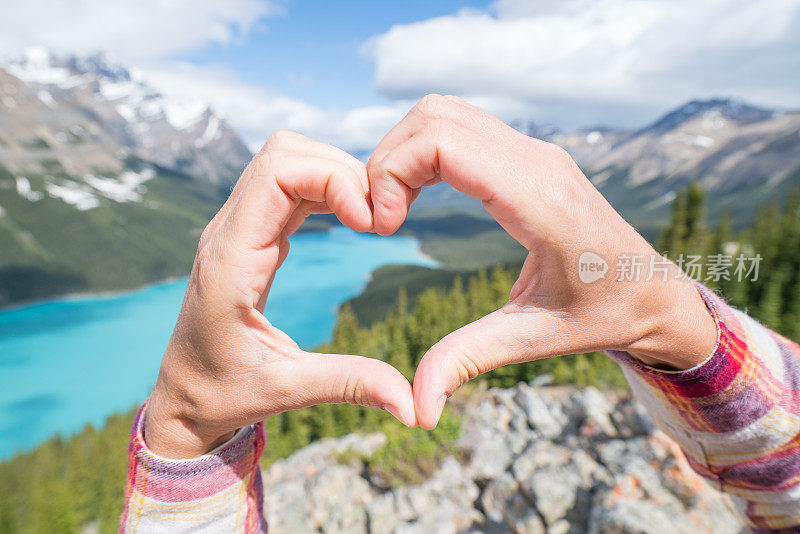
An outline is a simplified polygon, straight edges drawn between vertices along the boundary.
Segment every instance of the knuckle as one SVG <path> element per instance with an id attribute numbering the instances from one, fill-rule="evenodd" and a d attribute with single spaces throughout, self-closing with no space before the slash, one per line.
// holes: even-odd
<path id="1" fill-rule="evenodd" d="M 269 136 L 267 140 L 262 149 L 262 152 L 269 152 L 267 151 L 278 149 L 286 145 L 289 141 L 293 134 L 286 130 L 276 130 Z"/>
<path id="2" fill-rule="evenodd" d="M 451 120 L 439 117 L 430 121 L 427 126 L 429 135 L 435 140 L 449 139 L 453 134 L 455 125 Z"/>
<path id="3" fill-rule="evenodd" d="M 571 156 L 568 151 L 561 146 L 556 144 L 551 143 L 547 143 L 546 147 L 549 158 L 555 163 L 560 164 L 570 165 L 573 161 Z"/>
<path id="4" fill-rule="evenodd" d="M 444 95 L 444 99 L 448 104 L 453 105 L 460 106 L 468 104 L 464 99 L 456 95 L 448 94 L 449 95 Z"/>
<path id="5" fill-rule="evenodd" d="M 458 358 L 455 365 L 456 373 L 457 373 L 458 387 L 459 387 L 483 373 L 483 369 L 479 361 L 478 361 L 467 354 L 463 354 L 461 358 Z"/>
<path id="6" fill-rule="evenodd" d="M 424 115 L 430 117 L 434 117 L 439 116 L 443 108 L 448 102 L 446 97 L 440 94 L 432 93 L 423 97 L 418 103 L 416 107 L 419 112 Z"/>
<path id="7" fill-rule="evenodd" d="M 208 223 L 201 233 L 198 243 L 197 252 L 198 257 L 204 249 L 206 249 L 209 243 L 213 237 L 216 225 L 215 220 L 212 219 L 212 221 Z"/>
<path id="8" fill-rule="evenodd" d="M 345 380 L 344 384 L 340 391 L 339 399 L 344 403 L 366 406 L 366 400 L 365 389 L 362 380 L 355 376 L 348 375 Z"/>

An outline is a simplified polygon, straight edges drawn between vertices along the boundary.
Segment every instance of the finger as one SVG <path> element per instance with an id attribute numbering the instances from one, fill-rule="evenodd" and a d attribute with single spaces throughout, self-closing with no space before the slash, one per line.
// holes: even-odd
<path id="1" fill-rule="evenodd" d="M 384 171 L 380 164 L 392 151 L 412 137 L 416 132 L 425 127 L 426 123 L 439 113 L 440 103 L 450 98 L 437 95 L 428 95 L 421 100 L 408 112 L 404 118 L 385 135 L 371 155 L 366 166 L 368 175 L 371 183 L 375 177 L 379 177 L 379 185 L 384 187 L 378 191 L 377 197 L 370 194 L 374 209 L 377 202 L 378 222 L 378 227 L 374 230 L 381 235 L 389 235 L 398 229 L 405 217 L 412 202 L 419 195 L 419 189 L 409 188 L 400 181 L 389 178 L 384 179 Z"/>
<path id="2" fill-rule="evenodd" d="M 453 392 L 470 379 L 501 366 L 580 351 L 582 341 L 566 327 L 566 323 L 557 316 L 546 312 L 542 313 L 523 312 L 509 313 L 501 309 L 491 313 L 451 333 L 430 348 L 422 358 L 417 368 L 413 383 L 415 407 L 418 422 L 424 429 L 433 429 L 437 424 L 446 400 Z"/>
<path id="3" fill-rule="evenodd" d="M 324 158 L 280 154 L 268 156 L 270 160 L 261 171 L 254 175 L 234 208 L 228 220 L 230 238 L 240 246 L 257 250 L 265 248 L 275 242 L 301 201 L 324 202 L 336 215 L 342 223 L 358 231 L 367 231 L 372 227 L 371 213 L 366 198 L 366 193 L 357 174 L 348 166 L 340 162 Z"/>
<path id="4" fill-rule="evenodd" d="M 305 389 L 307 400 L 311 404 L 345 403 L 380 408 L 387 410 L 406 426 L 412 427 L 416 426 L 412 389 L 407 379 L 394 367 L 380 360 L 359 356 L 331 354 L 305 353 L 293 378 L 297 388 Z"/>
<path id="5" fill-rule="evenodd" d="M 290 236 L 296 232 L 308 216 L 312 214 L 327 214 L 331 212 L 330 207 L 324 202 L 315 202 L 303 200 L 294 211 L 286 225 L 284 232 L 285 235 Z"/>
<path id="6" fill-rule="evenodd" d="M 254 176 L 259 174 L 259 170 L 263 165 L 263 161 L 269 158 L 269 154 L 280 153 L 285 153 L 330 159 L 341 163 L 350 167 L 358 177 L 364 191 L 368 191 L 368 182 L 366 170 L 366 166 L 356 158 L 341 149 L 314 140 L 294 132 L 280 130 L 273 133 L 258 153 L 253 158 L 243 172 L 225 203 L 209 226 L 219 226 L 228 216 L 239 199 L 242 192 Z"/>
<path id="7" fill-rule="evenodd" d="M 445 95 L 431 94 L 424 97 L 414 105 L 404 118 L 385 135 L 371 155 L 366 168 L 375 163 L 380 162 L 386 155 L 416 132 L 430 120 L 438 118 L 446 118 L 458 122 L 468 117 L 463 111 L 471 106 L 462 99 L 452 95 Z"/>
<path id="8" fill-rule="evenodd" d="M 296 209 L 304 201 L 323 203 L 334 212 L 342 223 L 358 231 L 366 231 L 372 228 L 372 216 L 361 182 L 349 166 L 333 160 L 307 156 L 288 156 L 271 154 L 261 171 L 253 176 L 226 220 L 221 233 L 225 237 L 218 247 L 222 266 L 236 269 L 236 285 L 246 298 L 246 304 L 262 310 L 268 285 L 289 247 L 279 246 L 287 234 L 286 230 Z"/>
<path id="9" fill-rule="evenodd" d="M 326 143 L 316 141 L 296 132 L 286 131 L 278 131 L 273 134 L 264 149 L 289 152 L 335 160 L 350 166 L 357 175 L 366 189 L 367 183 L 366 167 L 364 163 L 345 151 Z"/>
<path id="10" fill-rule="evenodd" d="M 465 168 L 479 165 L 475 152 L 480 143 L 473 131 L 448 119 L 436 119 L 429 122 L 386 154 L 382 160 L 369 165 L 370 195 L 373 206 L 375 231 L 381 235 L 387 235 L 396 231 L 403 223 L 411 203 L 422 187 L 432 185 L 444 180 L 457 189 L 482 201 L 491 200 L 493 190 L 499 177 L 489 176 L 481 180 L 475 179 L 481 172 L 464 172 Z"/>

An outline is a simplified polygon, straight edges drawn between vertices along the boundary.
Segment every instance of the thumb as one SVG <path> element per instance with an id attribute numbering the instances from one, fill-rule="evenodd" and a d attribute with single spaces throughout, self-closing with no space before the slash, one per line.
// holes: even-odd
<path id="1" fill-rule="evenodd" d="M 507 364 L 519 363 L 550 356 L 563 354 L 568 342 L 563 322 L 549 312 L 509 312 L 501 308 L 447 335 L 427 351 L 418 365 L 413 382 L 413 390 L 417 421 L 424 428 L 429 430 L 436 427 L 447 398 L 463 384 L 479 375 Z"/>
<path id="2" fill-rule="evenodd" d="M 299 367 L 301 371 L 295 378 L 306 392 L 310 404 L 322 404 L 345 403 L 370 407 L 376 407 L 386 410 L 408 427 L 416 427 L 416 420 L 412 390 L 409 382 L 396 368 L 380 360 L 360 356 L 335 354 L 305 353 L 307 361 Z"/>

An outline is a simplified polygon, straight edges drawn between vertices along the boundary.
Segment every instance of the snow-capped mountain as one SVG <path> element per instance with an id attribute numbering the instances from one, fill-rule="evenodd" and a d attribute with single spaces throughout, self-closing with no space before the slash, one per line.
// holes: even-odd
<path id="1" fill-rule="evenodd" d="M 712 197 L 709 207 L 712 217 L 727 209 L 742 220 L 752 215 L 760 204 L 773 200 L 780 200 L 791 188 L 800 187 L 800 112 L 765 109 L 730 99 L 711 99 L 690 102 L 668 113 L 648 126 L 623 136 L 604 152 L 582 164 L 584 169 L 601 192 L 635 222 L 647 221 L 657 225 L 664 221 L 675 192 L 691 181 L 697 181 Z"/>
<path id="2" fill-rule="evenodd" d="M 43 49 L 29 49 L 25 55 L 0 63 L 0 114 L 3 124 L 0 134 L 0 159 L 7 168 L 22 171 L 35 169 L 47 151 L 69 173 L 75 175 L 92 170 L 119 171 L 126 158 L 133 157 L 216 183 L 230 182 L 236 178 L 250 154 L 235 132 L 202 101 L 170 98 L 154 90 L 141 75 L 111 61 L 104 55 L 58 57 Z"/>
<path id="3" fill-rule="evenodd" d="M 59 57 L 41 49 L 32 49 L 21 57 L 0 62 L 0 304 L 74 291 L 121 289 L 188 272 L 200 231 L 222 203 L 251 155 L 236 133 L 203 102 L 173 99 L 154 90 L 140 75 L 100 55 Z"/>
<path id="4" fill-rule="evenodd" d="M 650 124 L 636 130 L 627 130 L 598 127 L 566 132 L 528 122 L 512 123 L 513 127 L 526 134 L 555 143 L 567 149 L 584 171 L 611 203 L 639 228 L 652 237 L 667 220 L 670 205 L 677 191 L 695 180 L 712 196 L 708 208 L 712 218 L 727 209 L 740 221 L 746 220 L 764 203 L 781 200 L 791 189 L 800 187 L 800 111 L 778 111 L 759 107 L 732 99 L 714 98 L 691 101 L 665 114 Z M 481 206 L 446 187 L 439 187 L 428 194 L 423 193 L 415 204 L 418 214 L 456 207 L 484 213 Z"/>

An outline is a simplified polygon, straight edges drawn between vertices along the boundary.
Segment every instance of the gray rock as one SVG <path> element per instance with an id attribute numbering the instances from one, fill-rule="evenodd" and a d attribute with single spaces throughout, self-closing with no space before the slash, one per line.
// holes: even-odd
<path id="1" fill-rule="evenodd" d="M 560 465 L 569 461 L 573 454 L 571 450 L 565 447 L 558 445 L 546 440 L 540 440 L 529 444 L 527 448 L 518 456 L 511 467 L 511 471 L 517 481 L 521 483 L 527 481 L 536 469 L 550 465 Z"/>
<path id="2" fill-rule="evenodd" d="M 597 505 L 592 509 L 589 534 L 694 534 L 699 531 L 697 525 L 693 524 L 684 516 L 677 516 L 653 502 L 642 500 L 625 499 L 617 501 L 612 507 L 605 504 Z"/>
<path id="3" fill-rule="evenodd" d="M 545 525 L 533 506 L 532 507 L 521 493 L 516 493 L 507 501 L 503 510 L 503 519 L 510 527 L 514 534 L 544 534 L 545 530 Z"/>
<path id="4" fill-rule="evenodd" d="M 620 430 L 620 435 L 626 438 L 651 434 L 657 429 L 652 419 L 641 404 L 630 399 L 624 399 L 617 404 L 612 415 L 612 418 Z"/>
<path id="5" fill-rule="evenodd" d="M 570 530 L 570 524 L 566 519 L 562 519 L 549 526 L 546 531 L 547 534 L 567 534 Z"/>
<path id="6" fill-rule="evenodd" d="M 462 423 L 463 431 L 458 443 L 459 448 L 464 451 L 469 459 L 465 468 L 470 477 L 476 480 L 487 480 L 500 476 L 510 464 L 515 454 L 527 444 L 529 430 L 525 430 L 526 434 L 521 434 L 511 429 L 510 424 L 514 413 L 509 407 L 509 402 L 497 394 L 497 390 L 490 390 L 487 398 L 478 404 Z"/>
<path id="7" fill-rule="evenodd" d="M 401 520 L 397 510 L 394 493 L 389 492 L 380 495 L 367 504 L 366 511 L 370 532 L 391 532 L 397 527 Z"/>
<path id="8" fill-rule="evenodd" d="M 608 436 L 614 437 L 618 435 L 618 431 L 612 421 L 611 416 L 613 412 L 612 406 L 601 392 L 593 387 L 589 386 L 572 394 L 570 398 L 572 405 L 572 413 L 574 418 L 582 421 L 584 427 L 588 427 L 587 431 L 593 432 L 597 431 Z"/>
<path id="9" fill-rule="evenodd" d="M 638 437 L 626 440 L 616 439 L 597 444 L 595 449 L 601 462 L 613 473 L 624 472 L 628 464 L 634 459 L 641 459 L 648 463 L 657 460 L 656 454 L 647 438 L 643 437 Z"/>
<path id="10" fill-rule="evenodd" d="M 664 434 L 655 430 L 648 416 L 638 404 L 626 398 L 614 405 L 613 399 L 593 388 L 575 391 L 562 386 L 537 390 L 524 383 L 506 390 L 494 389 L 477 393 L 464 410 L 457 457 L 447 457 L 429 479 L 415 486 L 390 487 L 368 473 L 364 465 L 386 441 L 384 434 L 356 435 L 319 441 L 272 465 L 264 474 L 266 508 L 271 534 L 315 532 L 336 533 L 404 533 L 573 534 L 581 532 L 614 533 L 709 532 L 723 534 L 738 533 L 744 526 L 729 508 L 725 498 L 705 484 L 691 471 L 676 445 Z"/>
<path id="11" fill-rule="evenodd" d="M 574 508 L 577 503 L 578 490 L 584 483 L 573 463 L 543 467 L 533 473 L 527 482 L 522 484 L 523 488 L 527 491 L 546 524 L 551 525 L 563 518 Z"/>
<path id="12" fill-rule="evenodd" d="M 481 505 L 487 518 L 495 522 L 502 522 L 504 513 L 507 507 L 507 504 L 517 492 L 518 486 L 517 482 L 510 473 L 505 473 L 498 478 L 490 482 L 483 491 L 480 498 Z"/>
<path id="13" fill-rule="evenodd" d="M 537 393 L 534 389 L 524 383 L 520 383 L 516 388 L 515 400 L 524 411 L 528 419 L 530 426 L 546 438 L 554 438 L 561 434 L 567 421 L 557 413 L 553 413 L 543 399 Z"/>

